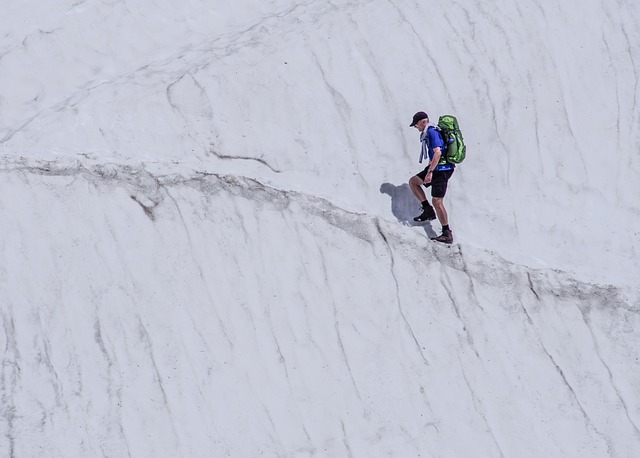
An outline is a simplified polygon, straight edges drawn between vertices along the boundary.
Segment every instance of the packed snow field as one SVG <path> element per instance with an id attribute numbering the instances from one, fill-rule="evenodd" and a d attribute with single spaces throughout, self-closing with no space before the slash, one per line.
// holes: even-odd
<path id="1" fill-rule="evenodd" d="M 242 0 L 110 2 L 8 0 L 0 16 L 0 314 L 0 344 L 4 348 L 1 380 L 0 455 L 13 457 L 160 456 L 629 457 L 640 456 L 640 297 L 637 280 L 640 264 L 640 158 L 640 6 L 626 1 L 591 0 L 576 8 L 558 1 L 482 5 L 475 2 Z M 418 133 L 408 125 L 417 110 L 458 116 L 470 152 L 451 180 L 446 200 L 455 241 L 450 247 L 430 241 L 440 224 L 413 225 L 419 206 L 405 182 L 420 169 Z"/>

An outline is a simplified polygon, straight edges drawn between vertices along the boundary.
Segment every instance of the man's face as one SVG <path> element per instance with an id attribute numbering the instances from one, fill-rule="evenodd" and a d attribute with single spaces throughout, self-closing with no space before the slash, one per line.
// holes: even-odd
<path id="1" fill-rule="evenodd" d="M 426 118 L 421 120 L 417 123 L 416 123 L 414 127 L 418 129 L 422 133 L 428 124 L 428 119 L 426 119 Z"/>

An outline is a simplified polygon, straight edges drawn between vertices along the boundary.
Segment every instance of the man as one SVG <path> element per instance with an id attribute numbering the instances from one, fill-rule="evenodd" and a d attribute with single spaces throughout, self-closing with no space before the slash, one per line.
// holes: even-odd
<path id="1" fill-rule="evenodd" d="M 416 198 L 421 202 L 423 213 L 413 219 L 418 222 L 432 220 L 437 217 L 442 226 L 442 234 L 432 240 L 449 244 L 453 242 L 453 235 L 448 222 L 448 215 L 444 203 L 444 198 L 446 193 L 448 181 L 455 170 L 455 164 L 447 163 L 443 155 L 444 142 L 441 134 L 434 126 L 429 124 L 429 116 L 424 112 L 417 112 L 413 117 L 410 127 L 415 127 L 421 132 L 420 139 L 422 147 L 420 158 L 421 163 L 424 157 L 429 159 L 426 169 L 409 179 L 409 185 Z M 433 207 L 429 204 L 422 186 L 431 187 Z"/>

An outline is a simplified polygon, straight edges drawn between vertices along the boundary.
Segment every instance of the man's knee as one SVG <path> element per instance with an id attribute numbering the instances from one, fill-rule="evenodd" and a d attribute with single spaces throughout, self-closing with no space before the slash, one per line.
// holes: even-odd
<path id="1" fill-rule="evenodd" d="M 440 197 L 433 197 L 432 200 L 434 206 L 444 206 L 444 198 Z"/>
<path id="2" fill-rule="evenodd" d="M 418 187 L 422 185 L 422 181 L 420 178 L 420 177 L 414 175 L 410 178 L 409 182 L 408 182 L 410 186 L 418 186 Z"/>

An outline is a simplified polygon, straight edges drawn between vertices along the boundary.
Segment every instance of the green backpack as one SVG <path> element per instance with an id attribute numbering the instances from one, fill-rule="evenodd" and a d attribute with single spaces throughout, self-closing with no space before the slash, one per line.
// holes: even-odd
<path id="1" fill-rule="evenodd" d="M 437 126 L 443 138 L 445 144 L 446 150 L 444 159 L 449 163 L 459 164 L 465 159 L 466 153 L 466 147 L 456 117 L 452 115 L 444 115 L 439 117 Z"/>

